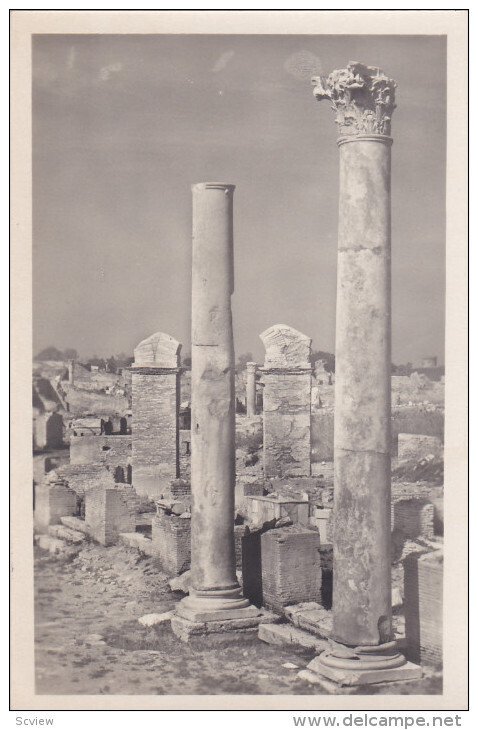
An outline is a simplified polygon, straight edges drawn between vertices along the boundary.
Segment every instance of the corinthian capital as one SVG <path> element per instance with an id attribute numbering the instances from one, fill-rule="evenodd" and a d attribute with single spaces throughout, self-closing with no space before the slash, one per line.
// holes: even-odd
<path id="1" fill-rule="evenodd" d="M 397 85 L 395 81 L 387 76 L 377 67 L 369 66 L 356 62 L 349 62 L 347 68 L 332 71 L 328 77 L 312 77 L 313 91 L 314 95 L 318 101 L 329 99 L 336 113 L 336 123 L 338 124 L 340 136 L 356 136 L 370 134 L 389 136 L 391 131 L 391 116 L 395 106 L 395 90 Z"/>

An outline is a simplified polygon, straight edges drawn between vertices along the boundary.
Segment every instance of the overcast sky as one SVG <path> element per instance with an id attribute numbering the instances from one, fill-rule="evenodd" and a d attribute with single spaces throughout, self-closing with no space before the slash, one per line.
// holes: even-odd
<path id="1" fill-rule="evenodd" d="M 393 362 L 401 363 L 444 352 L 446 97 L 446 38 L 425 36 L 171 36 L 50 35 L 33 37 L 33 144 L 34 352 L 48 345 L 76 348 L 82 356 L 130 352 L 139 341 L 160 329 L 174 336 L 189 350 L 190 332 L 191 183 L 212 180 L 234 183 L 235 276 L 234 319 L 236 355 L 249 351 L 262 363 L 263 349 L 259 334 L 274 323 L 287 323 L 312 337 L 314 348 L 334 352 L 338 187 L 338 152 L 333 112 L 327 102 L 315 102 L 309 76 L 344 67 L 351 60 L 379 66 L 398 82 L 397 105 L 392 122 Z"/>

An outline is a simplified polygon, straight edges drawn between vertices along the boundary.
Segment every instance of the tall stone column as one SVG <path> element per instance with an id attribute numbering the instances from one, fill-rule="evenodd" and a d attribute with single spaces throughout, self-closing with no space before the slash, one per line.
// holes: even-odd
<path id="1" fill-rule="evenodd" d="M 340 177 L 336 331 L 336 360 L 334 456 L 335 465 L 334 510 L 333 630 L 330 648 L 313 661 L 308 668 L 343 685 L 362 684 L 420 677 L 420 668 L 407 662 L 397 649 L 391 622 L 391 515 L 390 442 L 391 408 L 391 223 L 390 212 L 391 166 L 391 116 L 394 109 L 396 83 L 377 68 L 351 61 L 346 69 L 333 71 L 327 78 L 313 78 L 315 98 L 329 100 L 334 108 L 339 131 Z"/>
<path id="2" fill-rule="evenodd" d="M 253 362 L 248 362 L 246 366 L 246 401 L 247 417 L 252 417 L 256 415 L 256 377 L 257 365 Z"/>
<path id="3" fill-rule="evenodd" d="M 258 616 L 258 612 L 242 595 L 236 574 L 234 539 L 235 433 L 235 379 L 231 300 L 234 286 L 233 275 L 233 185 L 221 183 L 200 183 L 193 186 L 192 306 L 191 431 L 191 481 L 192 503 L 191 534 L 191 581 L 190 594 L 178 604 L 176 620 L 172 622 L 172 629 L 183 638 L 191 628 L 177 618 L 195 623 L 222 622 L 227 624 L 227 619 Z"/>

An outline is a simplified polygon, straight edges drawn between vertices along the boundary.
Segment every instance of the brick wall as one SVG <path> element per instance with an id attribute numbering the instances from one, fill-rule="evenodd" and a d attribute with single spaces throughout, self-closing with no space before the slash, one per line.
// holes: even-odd
<path id="1" fill-rule="evenodd" d="M 440 551 L 419 556 L 414 554 L 407 557 L 404 562 L 404 600 L 405 630 L 407 642 L 407 656 L 411 661 L 439 666 L 442 664 L 443 606 L 443 556 Z"/>
<path id="2" fill-rule="evenodd" d="M 321 574 L 319 548 L 320 541 L 318 532 L 304 529 L 294 525 L 294 526 L 271 530 L 261 535 L 262 582 L 263 602 L 265 606 L 277 612 L 282 612 L 285 606 L 308 601 L 321 601 Z"/>
<path id="3" fill-rule="evenodd" d="M 152 546 L 153 554 L 158 560 L 162 569 L 169 575 L 178 575 L 190 568 L 191 546 L 191 520 L 176 516 L 167 514 L 162 510 L 158 509 L 158 513 L 152 519 Z"/>
<path id="4" fill-rule="evenodd" d="M 118 542 L 119 532 L 134 532 L 136 528 L 136 496 L 132 488 L 128 486 L 116 485 L 107 487 L 100 485 L 88 490 L 85 496 L 85 521 L 88 533 L 93 539 L 106 546 L 114 545 Z"/>
<path id="5" fill-rule="evenodd" d="M 153 368 L 137 368 L 132 370 L 132 397 L 133 417 L 132 442 L 133 486 L 139 494 L 145 494 L 152 498 L 160 496 L 171 479 L 179 477 L 179 424 L 178 420 L 179 402 L 179 373 L 175 370 L 163 371 Z"/>
<path id="6" fill-rule="evenodd" d="M 66 484 L 57 483 L 55 484 L 42 484 L 37 486 L 35 492 L 35 525 L 38 530 L 46 530 L 49 525 L 54 524 L 59 524 L 61 517 L 66 516 L 75 515 L 77 507 L 77 496 L 75 492 L 67 487 Z"/>
<path id="7" fill-rule="evenodd" d="M 406 538 L 413 539 L 419 537 L 433 538 L 434 534 L 434 506 L 431 502 L 421 499 L 409 499 L 407 500 L 402 500 L 392 503 L 392 530 L 399 530 Z"/>

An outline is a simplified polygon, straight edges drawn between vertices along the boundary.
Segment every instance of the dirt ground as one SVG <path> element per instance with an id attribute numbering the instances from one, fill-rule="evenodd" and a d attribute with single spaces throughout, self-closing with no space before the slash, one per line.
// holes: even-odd
<path id="1" fill-rule="evenodd" d="M 164 612 L 171 609 L 182 595 L 170 592 L 167 576 L 159 572 L 152 559 L 142 556 L 135 550 L 119 547 L 105 548 L 87 542 L 76 555 L 55 558 L 35 547 L 35 620 L 36 688 L 37 694 L 144 694 L 148 695 L 189 694 L 291 694 L 298 695 L 327 694 L 324 690 L 297 677 L 299 670 L 305 668 L 313 655 L 307 650 L 272 646 L 259 641 L 256 636 L 219 646 L 209 639 L 196 639 L 194 643 L 184 644 L 175 637 L 168 622 L 147 629 L 137 622 L 143 614 Z M 437 675 L 427 674 L 421 682 L 376 686 L 366 690 L 367 694 L 440 694 L 442 682 Z M 287 663 L 294 664 L 294 668 L 282 666 Z"/>

